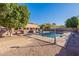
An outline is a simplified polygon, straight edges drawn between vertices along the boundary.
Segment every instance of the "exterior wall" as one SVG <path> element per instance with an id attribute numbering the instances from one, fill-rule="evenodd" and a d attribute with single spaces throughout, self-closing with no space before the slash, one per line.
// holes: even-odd
<path id="1" fill-rule="evenodd" d="M 26 28 L 26 32 L 31 32 L 36 33 L 38 31 L 39 27 L 37 24 L 27 24 Z"/>

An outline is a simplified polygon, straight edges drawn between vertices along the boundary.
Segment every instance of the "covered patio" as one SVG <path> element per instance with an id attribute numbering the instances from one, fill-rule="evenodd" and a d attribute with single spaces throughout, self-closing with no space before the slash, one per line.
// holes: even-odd
<path id="1" fill-rule="evenodd" d="M 37 24 L 31 23 L 30 23 L 26 25 L 26 32 L 29 33 L 38 33 L 39 32 L 39 28 L 40 28 Z"/>

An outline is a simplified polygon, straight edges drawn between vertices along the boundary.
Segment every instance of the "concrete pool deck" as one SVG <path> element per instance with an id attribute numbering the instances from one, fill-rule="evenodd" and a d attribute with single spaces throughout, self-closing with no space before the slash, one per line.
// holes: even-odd
<path id="1" fill-rule="evenodd" d="M 33 35 L 35 34 L 29 36 L 29 37 L 39 40 L 51 43 L 54 43 L 54 38 L 51 38 L 39 35 Z M 56 39 L 56 43 L 61 46 L 64 47 L 65 43 L 66 43 L 66 39 L 68 39 L 68 35 L 69 37 L 70 33 L 64 33 L 63 35 L 65 36 L 61 37 L 57 37 Z"/>
<path id="2" fill-rule="evenodd" d="M 53 42 L 52 38 L 42 37 L 41 37 L 38 35 L 31 35 L 27 36 L 18 36 L 6 37 L 0 38 L 0 55 L 5 56 L 55 56 L 56 54 L 60 54 L 59 53 L 62 48 L 61 46 L 63 46 L 63 43 L 61 43 L 65 41 L 62 39 L 61 40 L 59 39 L 57 40 L 57 44 L 59 45 L 60 43 L 60 46 L 55 45 L 54 45 L 50 43 L 54 43 Z"/>
<path id="3" fill-rule="evenodd" d="M 57 54 L 58 54 L 61 49 L 61 47 L 55 45 L 45 42 L 31 38 L 24 36 L 15 36 L 17 37 L 13 36 L 15 37 L 8 37 L 0 38 L 0 56 L 53 56 Z"/>

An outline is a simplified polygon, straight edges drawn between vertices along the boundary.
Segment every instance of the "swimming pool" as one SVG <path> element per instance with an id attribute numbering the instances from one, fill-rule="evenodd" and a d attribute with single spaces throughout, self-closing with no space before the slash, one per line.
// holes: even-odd
<path id="1" fill-rule="evenodd" d="M 46 32 L 44 33 L 39 34 L 46 37 L 48 37 L 52 38 L 57 37 L 62 37 L 64 35 L 53 32 Z"/>

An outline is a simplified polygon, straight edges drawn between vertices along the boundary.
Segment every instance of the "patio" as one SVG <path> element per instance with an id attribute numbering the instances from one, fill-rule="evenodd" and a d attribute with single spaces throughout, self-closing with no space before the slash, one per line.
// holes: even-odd
<path id="1" fill-rule="evenodd" d="M 50 56 L 58 54 L 61 49 L 61 47 L 56 45 L 55 45 L 45 42 L 31 38 L 23 36 L 17 36 L 13 37 L 8 37 L 0 38 L 0 55 L 7 56 L 5 55 L 10 56 L 10 55 L 13 56 L 15 55 L 16 56 L 22 55 L 20 56 L 31 56 L 29 55 L 34 56 Z"/>

